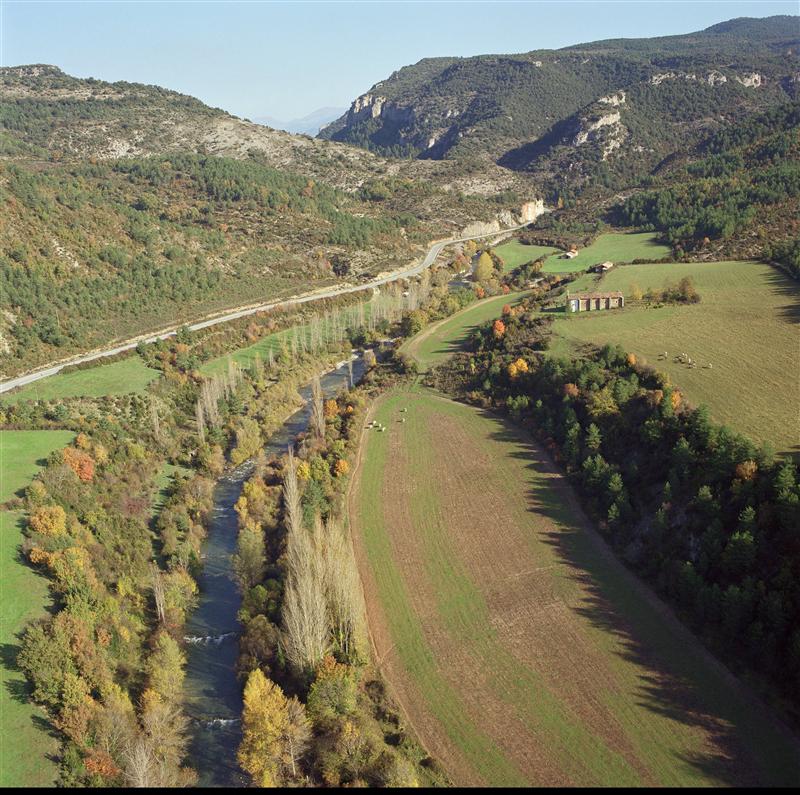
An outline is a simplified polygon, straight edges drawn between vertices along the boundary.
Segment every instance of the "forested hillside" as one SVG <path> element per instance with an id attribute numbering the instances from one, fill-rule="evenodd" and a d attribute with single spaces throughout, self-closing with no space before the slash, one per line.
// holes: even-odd
<path id="1" fill-rule="evenodd" d="M 0 220 L 0 371 L 5 375 L 178 322 L 194 320 L 211 311 L 296 294 L 336 280 L 354 280 L 410 262 L 430 239 L 476 220 L 488 220 L 536 195 L 512 192 L 484 197 L 450 183 L 451 176 L 431 164 L 406 168 L 352 147 L 281 133 L 234 117 L 191 98 L 159 87 L 72 78 L 53 66 L 0 68 L 0 200 L 5 208 Z"/>
<path id="2" fill-rule="evenodd" d="M 556 50 L 539 50 L 523 54 L 429 59 L 401 69 L 355 100 L 347 114 L 320 132 L 321 137 L 353 143 L 376 152 L 421 158 L 492 159 L 511 169 L 527 171 L 556 188 L 567 183 L 574 186 L 598 176 L 620 187 L 658 164 L 667 155 L 691 146 L 719 125 L 797 96 L 798 17 L 734 20 L 694 34 L 649 39 L 604 41 Z"/>
<path id="3" fill-rule="evenodd" d="M 381 268 L 408 261 L 415 254 L 414 238 L 426 239 L 428 229 L 409 214 L 393 212 L 310 180 L 253 163 L 186 154 L 106 162 L 33 166 L 8 163 L 0 167 L 0 198 L 7 209 L 0 224 L 0 267 L 3 289 L 3 360 L 7 369 L 44 361 L 164 324 L 197 316 L 204 311 L 302 291 L 375 265 Z"/>
<path id="4" fill-rule="evenodd" d="M 800 230 L 800 109 L 799 103 L 788 103 L 725 128 L 706 139 L 688 157 L 668 163 L 649 180 L 651 188 L 630 196 L 613 211 L 614 220 L 622 224 L 660 232 L 677 253 L 685 252 L 706 259 L 735 255 L 741 257 L 763 257 L 781 262 L 795 276 L 800 276 L 800 261 L 797 254 L 797 241 Z"/>

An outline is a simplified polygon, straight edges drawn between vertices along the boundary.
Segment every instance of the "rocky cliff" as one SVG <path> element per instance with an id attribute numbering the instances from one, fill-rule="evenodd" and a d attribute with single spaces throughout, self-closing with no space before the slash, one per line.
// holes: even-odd
<path id="1" fill-rule="evenodd" d="M 631 158 L 648 169 L 675 152 L 684 151 L 715 127 L 797 97 L 800 35 L 797 17 L 774 17 L 760 20 L 736 20 L 689 35 L 651 39 L 596 42 L 553 51 L 542 50 L 524 54 L 432 59 L 401 69 L 354 100 L 348 112 L 321 132 L 323 138 L 354 144 L 378 153 L 423 159 L 492 160 L 507 168 L 526 171 L 549 181 L 565 169 L 582 178 L 602 165 L 613 176 L 626 171 Z"/>

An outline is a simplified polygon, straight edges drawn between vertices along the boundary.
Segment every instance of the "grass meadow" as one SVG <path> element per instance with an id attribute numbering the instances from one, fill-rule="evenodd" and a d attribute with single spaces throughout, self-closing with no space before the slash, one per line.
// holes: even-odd
<path id="1" fill-rule="evenodd" d="M 47 581 L 28 566 L 21 557 L 20 547 L 24 514 L 19 511 L 0 511 L 0 642 L 3 648 L 0 671 L 0 786 L 52 786 L 56 776 L 56 768 L 51 759 L 58 747 L 58 742 L 53 735 L 42 712 L 29 701 L 24 675 L 17 670 L 15 662 L 19 634 L 29 621 L 43 614 L 49 601 Z M 30 483 L 40 466 L 40 462 L 53 451 L 70 443 L 75 435 L 68 431 L 0 431 L 0 503 L 8 500 Z"/>
<path id="2" fill-rule="evenodd" d="M 0 786 L 52 786 L 58 771 L 51 758 L 58 748 L 58 741 L 54 738 L 43 713 L 29 701 L 24 677 L 16 668 L 15 659 L 18 648 L 18 635 L 29 621 L 43 614 L 49 601 L 47 582 L 22 560 L 20 548 L 24 514 L 18 511 L 0 511 L 0 642 L 3 651 L 0 663 Z M 0 503 L 8 500 L 30 483 L 40 466 L 39 462 L 53 451 L 70 443 L 75 434 L 65 431 L 0 431 Z"/>
<path id="3" fill-rule="evenodd" d="M 561 273 L 585 270 L 590 266 L 609 260 L 616 263 L 628 263 L 638 259 L 660 259 L 670 255 L 671 249 L 667 246 L 658 243 L 654 233 L 606 233 L 600 235 L 591 245 L 580 250 L 574 259 L 562 259 L 562 252 L 550 247 L 532 245 L 528 246 L 514 240 L 496 247 L 495 252 L 502 257 L 508 270 L 547 254 L 543 267 L 544 273 Z"/>
<path id="4" fill-rule="evenodd" d="M 0 624 L 0 639 L 3 649 L 0 675 L 0 787 L 24 786 L 29 787 L 53 786 L 58 770 L 51 758 L 58 750 L 58 742 L 49 729 L 43 712 L 29 700 L 26 680 L 14 663 L 19 641 L 18 635 L 28 622 L 44 614 L 49 598 L 47 580 L 19 560 L 23 513 L 15 511 L 0 511 Z"/>
<path id="5" fill-rule="evenodd" d="M 0 435 L 0 502 L 5 502 L 30 483 L 40 467 L 40 462 L 54 450 L 64 447 L 72 441 L 74 434 L 69 431 L 37 430 L 1 430 Z"/>
<path id="6" fill-rule="evenodd" d="M 95 397 L 133 393 L 143 393 L 148 385 L 161 375 L 158 371 L 146 366 L 139 356 L 134 355 L 108 364 L 103 364 L 90 368 L 61 373 L 37 381 L 7 395 L 0 396 L 0 402 L 10 405 L 26 400 L 49 400 L 72 397 Z"/>
<path id="7" fill-rule="evenodd" d="M 370 415 L 388 427 L 385 434 L 367 430 L 349 504 L 353 535 L 363 579 L 376 657 L 417 734 L 458 785 L 705 785 L 788 784 L 800 781 L 800 754 L 796 745 L 668 612 L 615 558 L 580 512 L 569 486 L 537 446 L 501 419 L 419 389 L 396 391 L 377 401 Z"/>
<path id="8" fill-rule="evenodd" d="M 570 289 L 622 290 L 628 300 L 634 285 L 644 290 L 663 287 L 666 282 L 674 283 L 684 276 L 691 276 L 702 299 L 698 304 L 646 308 L 646 304 L 628 302 L 624 310 L 574 314 L 556 313 L 555 336 L 552 353 L 568 355 L 579 351 L 583 344 L 617 343 L 666 373 L 693 405 L 707 404 L 715 421 L 725 424 L 757 442 L 771 442 L 779 452 L 800 451 L 797 406 L 800 366 L 800 309 L 797 286 L 774 268 L 764 263 L 738 261 L 730 262 L 629 265 L 612 270 L 597 282 L 586 277 Z M 676 354 L 685 353 L 698 363 L 694 368 L 672 361 Z"/>
<path id="9" fill-rule="evenodd" d="M 534 261 L 543 256 L 548 256 L 555 253 L 560 253 L 554 246 L 548 246 L 526 245 L 515 239 L 513 239 L 508 242 L 501 244 L 493 249 L 494 253 L 501 257 L 504 263 L 504 271 L 508 272 L 528 262 Z"/>
<path id="10" fill-rule="evenodd" d="M 250 345 L 242 347 L 230 353 L 212 359 L 202 365 L 200 371 L 203 375 L 208 376 L 216 375 L 225 371 L 229 365 L 229 361 L 233 360 L 243 369 L 249 368 L 257 359 L 263 363 L 267 361 L 270 349 L 275 357 L 284 349 L 288 350 L 291 344 L 292 336 L 296 333 L 308 342 L 311 337 L 312 328 L 310 323 L 291 326 L 285 329 L 266 335 L 256 342 Z M 358 315 L 357 305 L 351 305 L 344 310 L 345 325 L 350 325 L 356 322 Z M 369 318 L 373 305 L 371 301 L 365 301 L 363 307 L 364 317 Z M 323 317 L 320 322 L 323 335 L 331 322 Z"/>

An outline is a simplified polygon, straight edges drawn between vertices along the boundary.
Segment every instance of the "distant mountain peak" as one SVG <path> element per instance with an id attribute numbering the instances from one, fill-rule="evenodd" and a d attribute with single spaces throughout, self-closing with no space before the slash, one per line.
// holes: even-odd
<path id="1" fill-rule="evenodd" d="M 271 116 L 256 117 L 252 120 L 257 123 L 266 125 L 275 129 L 297 134 L 305 134 L 314 137 L 328 124 L 341 116 L 348 109 L 340 107 L 327 106 L 318 109 L 302 117 L 288 121 L 281 120 Z"/>

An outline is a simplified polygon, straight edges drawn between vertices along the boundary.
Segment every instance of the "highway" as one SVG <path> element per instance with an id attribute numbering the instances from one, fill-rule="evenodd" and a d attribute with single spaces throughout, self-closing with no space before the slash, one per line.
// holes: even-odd
<path id="1" fill-rule="evenodd" d="M 360 284 L 336 286 L 278 301 L 247 306 L 211 316 L 197 322 L 187 325 L 190 331 L 195 331 L 257 313 L 338 296 L 377 287 L 401 279 L 416 276 L 433 264 L 443 248 L 455 243 L 495 236 L 523 228 L 533 222 L 527 222 L 520 225 L 505 228 L 490 233 L 444 240 L 433 243 L 425 256 L 419 263 Z M 184 323 L 157 332 L 132 338 L 110 347 L 81 354 L 9 379 L 0 383 L 0 394 L 56 374 L 65 368 L 111 356 L 133 349 L 141 342 L 150 343 L 173 336 Z"/>

